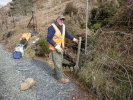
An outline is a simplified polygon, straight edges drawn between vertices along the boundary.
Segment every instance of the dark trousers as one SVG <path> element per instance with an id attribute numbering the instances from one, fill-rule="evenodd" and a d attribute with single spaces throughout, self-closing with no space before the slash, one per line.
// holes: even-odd
<path id="1" fill-rule="evenodd" d="M 54 65 L 54 72 L 56 73 L 57 77 L 57 79 L 65 78 L 66 77 L 62 71 L 63 55 L 63 53 L 59 53 L 59 52 L 55 50 L 51 50 L 52 57 Z"/>

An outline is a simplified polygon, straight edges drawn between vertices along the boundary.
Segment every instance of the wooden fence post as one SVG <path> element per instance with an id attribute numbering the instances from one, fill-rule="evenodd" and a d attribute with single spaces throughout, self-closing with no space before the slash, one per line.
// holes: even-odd
<path id="1" fill-rule="evenodd" d="M 76 65 L 74 69 L 75 71 L 76 74 L 79 69 L 79 58 L 80 54 L 81 44 L 82 37 L 79 37 L 78 50 L 77 56 Z"/>

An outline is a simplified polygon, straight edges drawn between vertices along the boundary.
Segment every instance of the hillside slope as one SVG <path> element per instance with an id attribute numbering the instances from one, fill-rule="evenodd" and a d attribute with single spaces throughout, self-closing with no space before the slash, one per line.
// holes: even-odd
<path id="1" fill-rule="evenodd" d="M 37 9 L 35 13 L 34 11 L 35 23 L 36 21 L 38 35 L 36 37 L 32 37 L 29 42 L 29 48 L 33 47 L 32 46 L 32 41 L 34 41 L 37 37 L 42 38 L 46 38 L 47 33 L 47 29 L 50 24 L 56 19 L 58 15 L 63 14 L 65 13 L 65 9 L 67 4 L 72 3 L 76 5 L 74 6 L 78 8 L 76 9 L 85 9 L 85 5 L 86 5 L 85 3 L 78 0 L 68 0 L 62 3 L 60 3 L 55 6 L 48 9 L 46 9 L 46 7 L 41 8 L 43 9 Z M 1 32 L 0 36 L 0 40 L 4 45 L 6 50 L 11 51 L 9 52 L 13 52 L 13 51 L 16 46 L 16 45 L 20 43 L 20 38 L 23 32 L 24 33 L 28 33 L 33 32 L 32 25 L 33 24 L 31 21 L 31 28 L 27 28 L 27 26 L 32 16 L 33 15 L 29 14 L 26 16 L 22 16 L 19 20 L 15 22 L 15 26 L 14 28 L 14 23 L 11 21 L 12 17 L 9 17 L 7 18 L 9 22 L 8 23 L 8 28 L 7 30 L 6 25 Z M 12 33 L 12 35 L 7 38 L 3 40 L 3 36 L 7 31 Z M 69 21 L 71 21 L 71 19 L 69 15 L 65 15 L 66 19 L 66 23 L 68 18 Z M 80 29 L 79 26 L 77 26 L 76 23 L 74 27 L 76 27 L 78 29 Z M 23 55 L 26 57 L 30 57 L 29 55 Z M 14 16 L 14 18 L 17 18 L 17 16 Z M 85 95 L 87 93 L 88 95 L 88 91 L 86 93 L 85 91 Z M 90 93 L 89 96 L 90 97 L 92 97 Z M 83 86 L 79 85 L 84 88 L 84 84 Z M 81 31 L 84 32 L 85 32 L 85 30 Z M 79 34 L 81 32 L 80 30 Z M 79 84 L 78 81 L 77 84 Z M 34 56 L 33 54 L 32 57 Z M 76 81 L 78 80 L 73 80 Z M 82 93 L 81 90 L 80 92 Z M 74 97 L 77 98 L 79 97 Z M 44 5 L 46 5 L 45 3 Z M 3 10 L 2 12 L 4 12 Z M 27 54 L 27 52 L 25 53 Z M 71 35 L 71 32 L 70 33 Z M 85 90 L 86 92 L 86 89 Z"/>
<path id="2" fill-rule="evenodd" d="M 133 34 L 132 36 L 133 30 L 133 5 L 132 0 L 118 0 L 102 0 L 103 1 L 95 0 L 89 0 L 88 29 L 87 48 L 85 48 L 85 43 L 86 35 L 85 37 L 86 29 L 86 0 L 48 0 L 48 2 L 43 2 L 43 0 L 37 0 L 37 2 L 34 6 L 35 27 L 36 25 L 38 34 L 36 37 L 32 37 L 29 42 L 29 47 L 27 51 L 25 56 L 28 57 L 34 58 L 35 52 L 33 52 L 32 43 L 33 40 L 39 37 L 41 40 L 46 40 L 47 30 L 48 26 L 50 26 L 52 22 L 56 19 L 59 14 L 63 14 L 66 18 L 65 22 L 68 32 L 77 38 L 80 36 L 82 37 L 81 51 L 79 63 L 80 68 L 81 68 L 78 74 L 80 78 L 80 84 L 82 80 L 96 95 L 100 99 L 121 99 L 125 100 L 131 98 L 132 94 L 133 66 L 132 58 L 133 60 Z M 6 17 L 2 16 L 2 20 L 0 19 L 1 26 L 0 37 L 2 43 L 4 43 L 7 50 L 13 51 L 14 47 L 20 42 L 20 38 L 22 33 L 29 32 L 33 33 L 33 22 L 32 20 L 29 29 L 27 26 L 32 16 L 31 11 L 26 15 L 10 16 L 10 17 L 5 14 Z M 76 61 L 77 45 L 70 41 L 66 39 L 66 47 L 64 51 L 72 55 L 72 59 Z M 3 40 L 3 35 L 8 31 L 11 33 L 9 37 Z M 16 20 L 13 24 L 13 17 Z M 85 53 L 85 49 L 88 51 Z M 81 87 L 85 85 L 80 85 Z M 44 56 L 42 59 L 44 60 Z"/>
<path id="3" fill-rule="evenodd" d="M 45 38 L 47 34 L 47 30 L 48 26 L 51 26 L 49 25 L 53 23 L 52 22 L 56 19 L 58 15 L 63 14 L 65 14 L 66 5 L 70 3 L 73 3 L 77 10 L 78 8 L 80 12 L 81 8 L 82 9 L 84 10 L 84 14 L 85 12 L 86 3 L 82 1 L 73 0 L 69 0 L 67 1 L 66 1 L 62 3 L 60 3 L 53 7 L 49 8 L 49 9 L 45 6 L 44 7 L 40 9 L 36 9 L 36 11 L 34 13 L 35 23 L 37 27 L 37 32 L 39 33 L 39 37 L 41 34 L 41 38 L 43 36 Z M 5 45 L 8 50 L 12 51 L 15 46 L 19 43 L 19 39 L 20 39 L 22 33 L 27 32 L 32 32 L 33 30 L 32 26 L 33 24 L 32 20 L 31 23 L 31 28 L 28 29 L 27 26 L 32 16 L 31 14 L 26 15 L 28 16 L 23 16 L 20 18 L 21 17 L 17 16 L 13 18 L 18 18 L 18 21 L 15 22 L 15 27 L 13 27 L 14 23 L 12 21 L 12 17 L 8 17 L 8 22 L 7 27 L 8 25 L 8 31 L 13 31 L 14 33 L 11 37 L 6 40 L 3 41 L 2 39 L 2 35 L 6 32 L 7 29 L 3 30 L 1 34 L 1 39 L 3 43 L 6 43 L 6 45 Z M 71 19 L 70 16 L 71 15 L 65 15 L 66 19 L 66 22 L 71 21 L 75 20 L 73 19 Z M 74 24 L 73 28 L 81 29 L 75 24 Z M 76 31 L 80 33 L 81 33 L 81 31 Z M 48 1 L 46 4 L 43 5 L 46 5 L 47 5 Z M 72 33 L 69 30 L 70 34 Z M 86 30 L 82 31 L 83 32 L 86 32 L 84 31 Z M 69 25 L 68 29 L 70 27 Z"/>

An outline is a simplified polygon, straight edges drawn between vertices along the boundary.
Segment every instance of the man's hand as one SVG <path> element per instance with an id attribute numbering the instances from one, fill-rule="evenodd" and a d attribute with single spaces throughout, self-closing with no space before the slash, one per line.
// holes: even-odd
<path id="1" fill-rule="evenodd" d="M 58 45 L 56 45 L 55 48 L 56 48 L 58 52 L 62 53 L 63 52 L 62 48 Z"/>
<path id="2" fill-rule="evenodd" d="M 73 37 L 73 41 L 77 43 L 78 45 L 78 39 L 74 38 Z"/>

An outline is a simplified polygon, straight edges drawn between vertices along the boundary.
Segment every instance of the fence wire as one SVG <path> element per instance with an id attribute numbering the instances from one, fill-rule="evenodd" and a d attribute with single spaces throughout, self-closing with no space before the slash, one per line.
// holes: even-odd
<path id="1" fill-rule="evenodd" d="M 97 98 L 102 99 L 124 99 L 122 100 L 129 99 L 129 100 L 132 98 L 132 94 L 133 76 L 133 69 L 132 54 L 123 54 L 127 52 L 127 49 L 121 51 L 121 50 L 118 52 L 112 51 L 111 47 L 112 43 L 113 42 L 108 39 L 114 38 L 114 39 L 118 37 L 112 36 L 108 36 L 106 35 L 110 35 L 109 31 L 104 37 L 102 36 L 103 41 L 102 42 L 101 40 L 102 44 L 100 42 L 95 46 L 92 45 L 94 44 L 88 44 L 87 54 L 85 56 L 84 52 L 85 52 L 84 48 L 81 48 L 80 60 L 79 64 L 82 71 L 82 73 L 86 73 L 84 75 L 89 88 L 97 95 Z M 78 48 L 77 44 L 76 46 L 66 43 L 66 46 L 69 48 L 74 48 L 74 49 L 65 52 L 73 57 L 73 52 L 74 54 Z M 129 45 L 128 51 L 133 52 L 133 46 Z M 85 45 L 86 44 L 82 41 L 81 45 Z M 76 62 L 76 56 L 75 54 L 75 58 L 72 59 Z M 120 45 L 126 46 L 125 42 L 122 44 Z M 112 45 L 119 45 L 119 43 L 115 43 Z M 106 46 L 105 43 L 106 45 L 108 41 L 109 44 L 111 44 Z M 131 44 L 133 40 L 133 38 L 131 38 Z M 127 34 L 125 34 L 125 37 L 129 35 Z M 89 37 L 89 39 L 93 38 L 95 37 Z M 98 49 L 102 49 L 101 51 Z M 118 48 L 116 47 L 115 47 L 116 49 Z M 70 53 L 71 51 L 71 55 Z"/>
<path id="2" fill-rule="evenodd" d="M 120 36 L 116 34 L 112 34 L 110 37 L 111 32 L 107 32 L 105 35 L 103 31 L 103 34 L 99 34 L 94 37 L 97 37 L 98 35 L 99 39 L 101 35 L 103 39 L 97 42 L 100 43 L 95 46 L 92 45 L 95 45 L 90 43 L 89 42 L 88 47 L 87 55 L 84 54 L 84 48 L 81 48 L 82 53 L 80 55 L 80 66 L 84 73 L 86 73 L 86 79 L 88 83 L 88 87 L 96 94 L 97 94 L 97 97 L 101 99 L 105 98 L 108 99 L 131 99 L 132 97 L 132 93 L 133 69 L 132 54 L 133 53 L 129 54 L 125 52 L 133 52 L 133 45 L 131 45 L 127 44 L 130 42 L 132 44 L 133 38 L 133 36 L 128 34 L 124 34 L 125 36 L 125 40 L 130 37 L 130 39 L 122 44 L 121 45 L 126 47 L 127 45 L 130 47 L 123 49 L 125 50 L 119 50 L 119 52 L 113 51 L 112 52 L 111 46 L 114 45 L 119 45 L 119 42 L 117 41 L 113 41 L 115 40 Z M 66 42 L 66 46 L 69 48 L 74 48 L 74 50 L 73 51 L 71 50 L 72 53 L 76 52 L 78 46 L 71 45 L 67 43 Z M 81 45 L 85 45 L 86 44 L 82 41 Z M 119 47 L 115 47 L 114 49 L 120 49 Z M 95 38 L 93 37 L 88 37 L 88 39 Z M 70 55 L 70 51 L 66 52 Z M 93 40 L 94 42 L 98 40 Z M 85 38 L 84 36 L 81 38 Z M 113 44 L 111 43 L 114 42 Z M 75 59 L 77 58 L 72 58 Z"/>
<path id="3" fill-rule="evenodd" d="M 92 92 L 96 95 L 98 99 L 103 100 L 110 100 L 108 99 L 117 100 L 129 100 L 133 99 L 133 50 L 133 34 L 124 32 L 116 31 L 110 29 L 110 30 L 107 31 L 103 30 L 97 31 L 91 36 L 87 37 L 87 54 L 85 54 L 85 38 L 86 38 L 85 34 L 80 37 L 82 37 L 81 46 L 81 51 L 79 64 L 80 70 L 79 75 L 86 81 L 87 85 Z M 76 62 L 76 57 L 78 56 L 73 56 L 74 53 L 77 53 L 78 47 L 78 45 L 74 45 L 71 43 L 66 43 L 66 46 L 72 50 L 65 51 L 66 53 L 71 55 L 72 56 L 74 61 Z M 114 21 L 118 23 L 124 22 L 122 23 L 132 23 L 133 21 L 117 20 Z M 106 22 L 111 22 L 114 20 L 112 19 L 108 20 L 88 20 L 97 22 L 101 21 L 102 22 L 108 21 Z M 115 9 L 118 7 L 107 7 L 105 8 L 96 8 L 99 9 Z M 132 7 L 132 3 L 131 5 L 126 5 L 121 7 Z M 79 19 L 69 19 L 72 20 L 81 20 Z M 68 29 L 72 26 L 67 26 Z M 77 28 L 72 28 L 75 29 Z"/>

